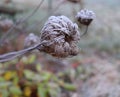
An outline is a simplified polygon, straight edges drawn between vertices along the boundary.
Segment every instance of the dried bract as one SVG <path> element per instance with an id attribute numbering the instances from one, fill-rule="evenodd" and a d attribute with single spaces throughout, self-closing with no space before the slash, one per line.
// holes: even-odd
<path id="1" fill-rule="evenodd" d="M 25 39 L 24 43 L 24 47 L 27 48 L 35 45 L 39 43 L 40 43 L 40 41 L 39 37 L 35 35 L 32 33 L 30 33 Z"/>
<path id="2" fill-rule="evenodd" d="M 45 24 L 41 32 L 40 41 L 42 42 L 46 41 L 49 43 L 45 43 L 42 48 L 41 50 L 44 52 L 48 53 L 53 56 L 60 57 L 74 56 L 78 54 L 79 50 L 77 44 L 80 39 L 80 31 L 79 33 L 77 24 L 73 23 L 70 19 L 65 16 L 51 16 Z"/>
<path id="3" fill-rule="evenodd" d="M 88 26 L 92 21 L 95 17 L 95 13 L 92 11 L 85 9 L 81 10 L 80 12 L 78 12 L 76 17 L 79 23 L 84 24 L 82 25 L 87 25 Z"/>

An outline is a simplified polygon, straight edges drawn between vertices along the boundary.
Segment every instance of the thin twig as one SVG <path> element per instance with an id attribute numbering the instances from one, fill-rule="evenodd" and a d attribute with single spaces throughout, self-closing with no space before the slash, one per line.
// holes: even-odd
<path id="1" fill-rule="evenodd" d="M 18 23 L 22 23 L 26 21 L 34 15 L 41 6 L 44 0 L 43 0 L 39 4 L 35 9 L 29 16 L 26 17 L 26 18 L 20 19 L 20 21 L 18 21 Z M 23 20 L 21 21 L 21 20 Z"/>
<path id="2" fill-rule="evenodd" d="M 88 30 L 88 26 L 86 26 L 85 32 L 80 35 L 80 37 L 82 37 L 86 34 Z"/>
<path id="3" fill-rule="evenodd" d="M 52 6 L 53 0 L 48 0 L 48 17 L 52 12 Z"/>
<path id="4" fill-rule="evenodd" d="M 38 21 L 38 23 L 35 24 L 33 24 L 24 31 L 29 31 L 30 29 L 32 29 L 38 26 L 38 25 L 41 27 L 42 26 L 42 22 L 48 18 L 48 15 L 41 19 L 40 21 Z M 58 5 L 56 5 L 56 7 L 52 10 L 51 14 L 49 14 L 49 16 L 53 14 L 59 9 L 60 6 L 62 5 L 63 3 L 65 3 L 65 1 L 61 1 Z M 39 25 L 40 24 L 40 25 Z M 40 29 L 41 29 L 41 28 Z"/>
<path id="5" fill-rule="evenodd" d="M 39 4 L 31 14 L 25 18 L 23 18 L 23 17 L 16 22 L 6 33 L 6 34 L 3 35 L 0 40 L 0 45 L 2 45 L 4 40 L 5 40 L 8 35 L 13 31 L 16 26 L 17 25 L 18 25 L 25 22 L 26 21 L 32 17 L 37 11 L 41 6 L 44 0 L 42 0 Z"/>
<path id="6" fill-rule="evenodd" d="M 0 55 L 0 62 L 4 62 L 9 61 L 24 54 L 36 49 L 39 49 L 40 50 L 41 45 L 46 42 L 41 42 L 43 43 L 36 44 L 35 46 L 29 47 L 29 48 L 18 51 L 12 52 L 6 54 Z"/>

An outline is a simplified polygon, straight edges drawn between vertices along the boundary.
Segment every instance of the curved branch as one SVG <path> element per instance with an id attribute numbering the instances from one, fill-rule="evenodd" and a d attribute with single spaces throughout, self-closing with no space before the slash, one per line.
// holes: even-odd
<path id="1" fill-rule="evenodd" d="M 28 49 L 24 49 L 19 51 L 11 52 L 6 54 L 0 55 L 0 62 L 4 62 L 9 61 L 24 54 L 36 49 L 39 49 L 40 50 L 41 45 L 46 42 L 41 42 L 43 43 L 36 44 L 35 46 L 27 48 Z"/>
<path id="2" fill-rule="evenodd" d="M 25 31 L 29 31 L 31 29 L 38 27 L 39 24 L 40 28 L 42 26 L 42 22 L 48 18 L 48 15 L 44 17 L 41 19 L 41 20 L 34 24 L 30 25 L 31 26 L 26 29 L 25 30 Z M 61 1 L 61 2 L 57 4 L 55 8 L 53 8 L 51 13 L 49 15 L 50 16 L 56 12 L 62 4 L 64 4 L 65 1 Z"/>
<path id="3" fill-rule="evenodd" d="M 41 6 L 44 0 L 42 0 L 39 4 L 30 15 L 25 18 L 21 19 L 23 20 L 19 19 L 21 20 L 17 22 L 19 23 L 22 23 L 26 21 L 34 15 Z"/>

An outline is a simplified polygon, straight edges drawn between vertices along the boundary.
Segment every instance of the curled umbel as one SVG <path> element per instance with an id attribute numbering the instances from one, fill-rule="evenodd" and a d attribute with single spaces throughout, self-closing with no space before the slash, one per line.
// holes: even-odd
<path id="1" fill-rule="evenodd" d="M 65 16 L 51 16 L 47 21 L 44 26 L 41 32 L 40 38 L 40 42 L 45 42 L 40 49 L 40 50 L 49 54 L 56 57 L 63 57 L 74 56 L 78 54 L 79 50 L 78 46 L 77 45 L 77 44 L 80 39 L 80 32 L 78 31 L 78 27 L 76 23 L 73 23 L 70 19 Z"/>

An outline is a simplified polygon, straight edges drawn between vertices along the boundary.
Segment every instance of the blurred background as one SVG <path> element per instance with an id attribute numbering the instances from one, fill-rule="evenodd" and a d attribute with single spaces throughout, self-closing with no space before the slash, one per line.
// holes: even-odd
<path id="1" fill-rule="evenodd" d="M 62 59 L 58 58 L 54 58 L 47 54 L 41 52 L 35 51 L 29 53 L 15 59 L 11 61 L 0 63 L 0 97 L 120 97 L 120 74 L 119 76 L 120 70 L 120 42 L 119 44 L 120 38 L 120 1 L 118 0 L 42 0 L 0 0 L 0 54 L 3 54 L 14 51 L 18 51 L 24 48 L 24 43 L 25 39 L 30 33 L 34 33 L 35 35 L 39 36 L 42 28 L 47 20 L 49 16 L 53 15 L 57 16 L 60 15 L 64 15 L 71 19 L 74 22 L 76 22 L 75 16 L 76 16 L 78 12 L 82 9 L 88 9 L 93 11 L 96 15 L 96 17 L 90 25 L 89 24 L 88 33 L 83 36 L 78 44 L 80 49 L 78 56 Z M 85 30 L 85 27 L 83 26 L 79 29 L 82 34 Z"/>

